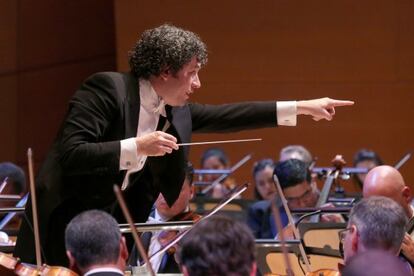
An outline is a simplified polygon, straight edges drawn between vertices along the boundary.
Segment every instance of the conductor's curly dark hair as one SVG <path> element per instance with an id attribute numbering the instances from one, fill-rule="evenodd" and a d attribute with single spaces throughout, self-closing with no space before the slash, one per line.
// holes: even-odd
<path id="1" fill-rule="evenodd" d="M 174 75 L 195 56 L 198 62 L 204 65 L 207 63 L 207 51 L 206 46 L 201 40 L 199 36 L 192 32 L 168 24 L 164 24 L 156 28 L 144 31 L 136 44 L 129 53 L 129 62 L 132 73 L 139 78 L 149 79 L 150 75 L 159 76 L 165 70 L 170 70 Z"/>

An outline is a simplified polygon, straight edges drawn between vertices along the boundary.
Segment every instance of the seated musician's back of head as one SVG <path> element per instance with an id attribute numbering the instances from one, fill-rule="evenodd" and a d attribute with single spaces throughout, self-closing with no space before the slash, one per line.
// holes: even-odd
<path id="1" fill-rule="evenodd" d="M 183 238 L 179 253 L 179 257 L 184 275 L 196 276 L 199 275 L 231 275 L 235 276 L 242 275 L 255 275 L 256 271 L 256 266 L 254 253 L 255 247 L 253 236 L 245 225 L 239 222 L 226 217 L 214 216 L 199 223 Z"/>
<path id="2" fill-rule="evenodd" d="M 87 272 L 92 273 L 105 271 L 119 273 L 123 274 L 128 254 L 124 238 L 122 237 L 117 223 L 115 219 L 107 213 L 99 210 L 90 210 L 82 213 L 73 218 L 66 228 L 65 235 L 65 246 L 71 269 L 82 274 Z"/>
<path id="3" fill-rule="evenodd" d="M 346 229 L 342 230 L 340 239 L 343 243 L 344 255 L 344 260 L 346 264 L 351 257 L 359 253 L 374 249 L 378 249 L 388 251 L 396 256 L 400 249 L 402 240 L 404 236 L 407 219 L 401 206 L 394 201 L 388 198 L 380 196 L 374 196 L 367 199 L 364 199 L 354 206 L 350 214 L 348 224 Z"/>

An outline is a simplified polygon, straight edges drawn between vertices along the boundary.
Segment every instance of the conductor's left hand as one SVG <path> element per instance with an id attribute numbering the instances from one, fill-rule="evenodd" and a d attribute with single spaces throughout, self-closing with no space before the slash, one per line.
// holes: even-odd
<path id="1" fill-rule="evenodd" d="M 311 100 L 297 101 L 297 115 L 303 114 L 312 116 L 313 120 L 318 121 L 322 119 L 331 120 L 335 114 L 335 107 L 344 106 L 349 106 L 354 104 L 354 101 L 342 100 L 338 100 L 325 97 L 326 98 L 315 99 Z"/>

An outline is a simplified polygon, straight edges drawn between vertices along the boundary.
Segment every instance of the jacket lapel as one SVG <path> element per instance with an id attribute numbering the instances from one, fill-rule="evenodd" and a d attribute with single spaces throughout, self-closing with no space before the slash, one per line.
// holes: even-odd
<path id="1" fill-rule="evenodd" d="M 139 90 L 139 85 L 136 78 L 130 73 L 125 75 L 126 79 L 126 94 L 126 99 L 124 105 L 125 127 L 125 138 L 136 137 L 139 118 L 140 103 Z"/>

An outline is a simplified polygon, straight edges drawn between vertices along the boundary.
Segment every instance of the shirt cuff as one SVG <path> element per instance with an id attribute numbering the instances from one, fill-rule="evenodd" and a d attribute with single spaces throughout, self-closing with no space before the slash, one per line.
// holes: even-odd
<path id="1" fill-rule="evenodd" d="M 127 139 L 125 139 L 120 141 L 121 148 L 120 161 L 120 165 L 119 163 L 120 170 L 130 170 L 130 169 L 138 167 L 138 164 L 140 160 L 139 156 L 137 152 L 137 148 L 136 141 L 135 137 Z"/>
<path id="2" fill-rule="evenodd" d="M 277 121 L 278 125 L 287 126 L 296 126 L 297 122 L 297 105 L 296 101 L 278 101 L 277 103 L 276 101 Z"/>

